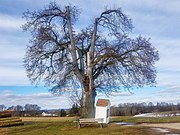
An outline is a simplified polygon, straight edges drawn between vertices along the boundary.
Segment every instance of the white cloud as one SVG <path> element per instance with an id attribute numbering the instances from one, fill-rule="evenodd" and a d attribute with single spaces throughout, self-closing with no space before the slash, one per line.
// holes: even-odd
<path id="1" fill-rule="evenodd" d="M 155 97 L 155 95 L 144 97 L 141 98 L 136 100 L 138 103 L 143 102 L 147 102 L 145 103 L 151 102 L 155 103 L 154 104 L 158 102 L 163 102 L 172 103 L 176 104 L 179 103 L 179 96 L 167 96 L 160 94 L 162 95 L 156 95 Z M 130 99 L 131 103 L 132 102 L 134 101 Z"/>
<path id="2" fill-rule="evenodd" d="M 117 105 L 121 103 L 140 103 L 144 102 L 146 103 L 153 102 L 155 104 L 158 102 L 163 102 L 172 103 L 176 104 L 180 102 L 179 100 L 180 96 L 178 93 L 178 96 L 175 92 L 173 95 L 173 91 L 171 94 L 159 93 L 155 92 L 157 93 L 149 94 L 150 95 L 144 94 L 146 95 L 142 94 L 138 95 L 136 94 L 129 96 L 125 97 L 125 96 L 114 97 L 109 98 L 111 102 L 111 105 Z"/>
<path id="3" fill-rule="evenodd" d="M 3 90 L 5 91 L 0 91 L 0 103 L 5 105 L 8 106 L 16 105 L 20 105 L 24 106 L 26 104 L 36 104 L 40 106 L 42 110 L 43 109 L 54 109 L 65 108 L 69 108 L 70 106 L 67 97 L 62 97 L 64 96 L 58 97 L 53 96 L 51 93 L 37 93 L 25 95 L 17 94 L 13 93 L 13 91 L 9 90 Z"/>
<path id="4" fill-rule="evenodd" d="M 20 27 L 26 22 L 24 20 L 17 16 L 13 16 L 6 14 L 0 14 L 0 22 L 1 26 L 0 24 L 0 30 L 6 30 L 10 31 L 15 30 L 20 30 Z"/>
<path id="5" fill-rule="evenodd" d="M 26 76 L 25 70 L 24 68 L 12 67 L 0 67 L 0 85 L 3 85 L 1 86 L 6 85 L 6 86 L 9 85 L 29 85 L 30 83 L 27 77 Z"/>
<path id="6" fill-rule="evenodd" d="M 24 52 L 25 54 L 23 46 L 20 46 L 17 40 L 17 43 L 10 40 L 6 43 L 0 41 L 0 85 L 22 85 L 29 84 L 29 82 L 26 76 L 25 70 L 23 66 L 23 62 Z"/>
<path id="7" fill-rule="evenodd" d="M 156 63 L 157 71 L 157 78 L 158 86 L 162 86 L 169 87 L 165 84 L 172 85 L 175 87 L 180 86 L 179 84 L 180 76 L 179 77 L 180 71 L 180 64 L 179 60 L 180 54 L 180 40 L 178 39 L 154 39 L 153 41 L 153 45 L 155 45 L 159 51 L 160 58 L 159 62 Z"/>
<path id="8" fill-rule="evenodd" d="M 162 93 L 161 94 L 163 93 L 168 94 L 174 94 L 178 95 L 176 94 L 180 95 L 180 86 L 176 87 L 178 86 L 174 86 L 167 88 L 168 89 L 158 91 L 158 93 Z"/>
<path id="9" fill-rule="evenodd" d="M 24 36 L 18 33 L 16 34 L 11 34 L 7 35 L 0 32 L 0 35 L 2 38 L 0 42 L 0 85 L 22 85 L 29 84 L 29 82 L 26 76 L 25 70 L 23 66 L 23 60 L 25 53 L 25 47 L 27 42 L 26 39 L 26 35 Z"/>
<path id="10" fill-rule="evenodd" d="M 0 60 L 4 60 L 3 59 L 8 62 L 8 60 L 17 61 L 21 62 L 23 61 L 22 57 L 23 58 L 25 54 L 25 51 L 21 48 L 17 47 L 19 46 L 13 45 L 15 46 L 11 46 L 5 45 L 7 46 L 3 45 L 0 45 L 0 55 L 1 53 L 0 58 Z"/>
<path id="11" fill-rule="evenodd" d="M 138 12 L 143 10 L 145 11 L 149 11 L 153 13 L 154 11 L 157 12 L 157 11 L 162 12 L 171 13 L 169 14 L 179 13 L 180 11 L 179 6 L 180 2 L 179 0 L 175 0 L 171 1 L 167 0 L 138 0 L 134 1 L 130 0 L 120 0 L 115 3 L 117 4 L 118 2 L 120 6 L 127 8 L 131 11 L 135 12 L 138 11 Z M 109 0 L 108 4 L 114 3 L 110 0 Z"/>

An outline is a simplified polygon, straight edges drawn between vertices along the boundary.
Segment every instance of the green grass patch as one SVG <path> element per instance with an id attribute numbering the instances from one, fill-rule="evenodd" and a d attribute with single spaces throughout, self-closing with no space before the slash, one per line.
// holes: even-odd
<path id="1" fill-rule="evenodd" d="M 138 135 L 151 134 L 152 130 L 151 132 L 148 127 L 132 126 L 131 127 L 127 126 L 123 126 L 115 124 L 117 122 L 122 122 L 143 123 L 165 123 L 176 122 L 180 122 L 180 117 L 174 117 L 154 118 L 136 118 L 129 116 L 121 116 L 119 117 L 112 117 L 111 119 L 111 123 L 107 126 L 101 129 L 96 125 L 92 126 L 81 127 L 83 128 L 78 129 L 76 123 L 73 123 L 73 120 L 75 120 L 75 118 L 65 117 L 64 118 L 60 117 L 25 117 L 21 118 L 25 124 L 25 125 L 3 128 L 0 129 L 0 134 L 7 135 L 129 135 L 133 134 L 134 135 Z"/>
<path id="2" fill-rule="evenodd" d="M 180 122 L 180 116 L 168 117 L 151 118 L 150 117 L 148 118 L 144 117 L 140 117 L 124 116 L 119 116 L 117 117 L 112 117 L 110 121 L 114 123 L 115 122 L 123 122 L 138 123 L 171 123 Z"/>
<path id="3" fill-rule="evenodd" d="M 146 127 L 141 127 L 137 126 L 127 127 L 118 125 L 114 123 L 108 124 L 110 125 L 103 127 L 105 128 L 100 129 L 99 126 L 88 126 L 78 129 L 75 123 L 73 123 L 74 118 L 64 118 L 56 117 L 50 118 L 40 117 L 35 118 L 31 117 L 33 118 L 21 118 L 25 124 L 26 125 L 11 127 L 5 128 L 4 127 L 2 131 L 0 130 L 4 135 L 132 135 L 130 134 L 137 135 L 142 135 L 147 134 L 147 132 Z M 120 118 L 116 118 L 117 121 Z M 3 132 L 4 129 L 4 134 Z"/>

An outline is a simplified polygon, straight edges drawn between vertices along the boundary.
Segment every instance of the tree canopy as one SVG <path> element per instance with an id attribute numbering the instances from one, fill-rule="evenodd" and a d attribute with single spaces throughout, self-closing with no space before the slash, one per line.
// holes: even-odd
<path id="1" fill-rule="evenodd" d="M 96 95 L 96 92 L 102 92 L 109 94 L 115 91 L 117 92 L 123 88 L 142 87 L 145 85 L 155 85 L 156 71 L 154 66 L 155 62 L 159 60 L 158 51 L 151 45 L 150 40 L 140 36 L 134 39 L 130 38 L 129 34 L 133 28 L 132 20 L 125 14 L 123 12 L 121 8 L 113 9 L 107 9 L 94 19 L 91 25 L 81 30 L 73 29 L 79 17 L 80 13 L 79 9 L 76 7 L 71 5 L 62 7 L 53 2 L 46 8 L 38 11 L 33 12 L 27 11 L 22 15 L 26 18 L 27 22 L 23 27 L 24 30 L 31 32 L 32 37 L 30 41 L 31 44 L 28 46 L 24 62 L 25 67 L 29 77 L 32 82 L 38 82 L 42 80 L 48 85 L 52 87 L 51 91 L 55 94 L 59 93 L 70 92 L 80 87 L 82 90 L 82 98 L 81 100 L 82 108 L 91 108 L 89 110 L 93 110 L 93 106 L 89 107 L 89 104 L 94 104 L 94 99 Z M 89 111 L 86 109 L 86 116 Z"/>

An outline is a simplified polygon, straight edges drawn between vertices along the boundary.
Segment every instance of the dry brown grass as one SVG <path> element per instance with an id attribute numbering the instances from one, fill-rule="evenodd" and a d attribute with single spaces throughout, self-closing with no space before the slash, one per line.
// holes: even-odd
<path id="1" fill-rule="evenodd" d="M 149 127 L 139 126 L 130 126 L 132 127 L 118 125 L 114 123 L 112 123 L 102 129 L 101 129 L 97 126 L 88 126 L 78 129 L 75 123 L 72 121 L 76 119 L 75 118 L 69 117 L 25 117 L 21 118 L 25 124 L 26 125 L 13 127 L 4 128 L 0 130 L 0 135 L 161 135 L 161 133 L 157 133 Z M 123 120 L 125 121 L 130 119 L 130 121 L 133 120 L 137 120 L 138 122 L 138 119 L 131 119 L 131 117 L 117 117 L 112 120 L 113 121 Z M 142 121 L 142 120 L 143 119 L 139 120 Z"/>

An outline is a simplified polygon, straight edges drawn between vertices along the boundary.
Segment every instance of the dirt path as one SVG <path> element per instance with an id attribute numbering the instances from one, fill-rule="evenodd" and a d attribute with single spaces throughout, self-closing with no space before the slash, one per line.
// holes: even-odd
<path id="1" fill-rule="evenodd" d="M 139 125 L 142 125 L 140 126 L 154 127 L 166 128 L 173 129 L 180 130 L 180 123 L 162 123 L 154 124 L 144 123 Z"/>

